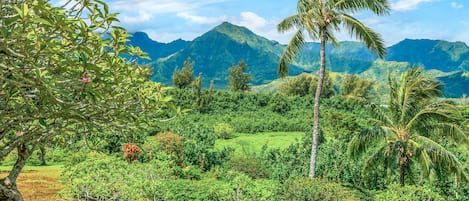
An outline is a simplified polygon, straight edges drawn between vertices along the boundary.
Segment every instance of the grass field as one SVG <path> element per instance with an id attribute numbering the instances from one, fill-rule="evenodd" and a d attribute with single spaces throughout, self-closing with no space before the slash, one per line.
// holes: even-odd
<path id="1" fill-rule="evenodd" d="M 61 166 L 26 166 L 20 174 L 17 182 L 18 188 L 22 194 L 25 201 L 48 200 L 57 200 L 56 196 L 55 198 L 56 193 L 60 191 L 60 187 L 58 185 L 58 181 L 60 177 L 61 171 Z M 10 170 L 11 166 L 0 166 L 0 177 L 5 177 Z"/>
<path id="2" fill-rule="evenodd" d="M 279 148 L 283 149 L 296 142 L 296 139 L 300 139 L 304 136 L 304 132 L 264 132 L 266 133 L 246 134 L 236 134 L 237 137 L 230 139 L 226 140 L 222 139 L 217 140 L 215 146 L 216 149 L 221 149 L 224 147 L 231 147 L 235 149 L 235 154 L 256 153 L 260 151 L 263 145 L 267 144 L 269 148 Z"/>

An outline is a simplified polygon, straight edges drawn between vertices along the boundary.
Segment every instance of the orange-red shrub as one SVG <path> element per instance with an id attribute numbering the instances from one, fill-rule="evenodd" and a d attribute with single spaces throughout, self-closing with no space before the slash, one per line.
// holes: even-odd
<path id="1" fill-rule="evenodd" d="M 124 160 L 125 159 L 130 163 L 135 160 L 137 160 L 138 156 L 138 155 L 141 151 L 141 149 L 136 145 L 132 143 L 127 143 L 122 146 L 123 156 Z"/>

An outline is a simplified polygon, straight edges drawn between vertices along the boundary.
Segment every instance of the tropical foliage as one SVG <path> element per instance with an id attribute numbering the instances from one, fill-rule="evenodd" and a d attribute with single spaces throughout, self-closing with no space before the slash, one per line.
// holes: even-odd
<path id="1" fill-rule="evenodd" d="M 0 19 L 0 83 L 1 87 L 0 92 L 0 137 L 2 141 L 0 145 L 0 159 L 10 154 L 16 154 L 17 160 L 8 176 L 2 180 L 0 188 L 0 200 L 21 200 L 21 194 L 17 191 L 16 180 L 26 162 L 37 147 L 47 145 L 54 141 L 67 142 L 76 139 L 100 139 L 94 142 L 107 143 L 107 136 L 121 136 L 121 140 L 130 140 L 135 136 L 145 134 L 147 126 L 154 124 L 152 121 L 163 118 L 162 112 L 169 100 L 162 95 L 164 89 L 160 84 L 147 81 L 148 69 L 134 64 L 135 58 L 145 55 L 137 48 L 126 46 L 126 39 L 129 35 L 123 28 L 113 25 L 116 20 L 116 14 L 110 13 L 107 5 L 100 1 L 70 2 L 70 9 L 53 7 L 48 1 L 30 0 L 25 1 L 2 1 Z M 127 54 L 131 57 L 130 62 L 118 55 Z M 103 39 L 103 34 L 109 36 Z"/>
<path id="2" fill-rule="evenodd" d="M 323 86 L 325 78 L 326 62 L 325 47 L 327 42 L 337 45 L 338 41 L 334 35 L 334 31 L 338 31 L 342 28 L 346 29 L 354 36 L 365 44 L 367 48 L 378 54 L 379 57 L 383 58 L 385 53 L 385 46 L 381 36 L 350 15 L 361 10 L 369 10 L 377 15 L 383 15 L 389 12 L 389 3 L 387 0 L 375 1 L 368 1 L 366 0 L 360 1 L 322 0 L 318 1 L 298 0 L 297 13 L 284 19 L 278 26 L 279 32 L 285 32 L 293 29 L 297 30 L 285 50 L 280 60 L 278 67 L 278 72 L 281 78 L 289 74 L 287 64 L 293 62 L 295 58 L 300 52 L 305 43 L 305 36 L 309 36 L 311 39 L 320 41 L 320 68 L 315 96 L 313 120 L 313 128 L 312 135 L 313 137 L 310 167 L 310 177 L 315 177 L 316 160 L 318 145 L 320 108 L 319 105 Z"/>
<path id="3" fill-rule="evenodd" d="M 175 86 L 181 89 L 190 87 L 194 80 L 194 76 L 193 67 L 194 63 L 192 62 L 190 57 L 188 57 L 184 63 L 181 71 L 180 69 L 179 71 L 178 67 L 175 68 L 172 77 L 174 86 Z"/>
<path id="4" fill-rule="evenodd" d="M 247 73 L 246 72 L 248 68 L 248 65 L 242 60 L 240 60 L 237 66 L 233 66 L 228 69 L 229 75 L 228 79 L 229 87 L 231 91 L 247 91 L 250 89 L 249 85 L 248 85 L 251 80 L 251 75 Z"/>
<path id="5" fill-rule="evenodd" d="M 117 18 L 102 1 L 69 1 L 59 9 L 42 0 L 0 1 L 0 170 L 4 171 L 0 183 L 0 200 L 21 200 L 25 199 L 51 200 L 41 196 L 46 191 L 61 191 L 55 199 L 70 200 L 354 200 L 469 200 L 469 187 L 467 177 L 469 170 L 468 134 L 469 128 L 469 106 L 466 99 L 440 99 L 442 85 L 419 69 L 404 63 L 379 61 L 372 63 L 374 70 L 366 70 L 368 64 L 355 71 L 370 75 L 397 72 L 388 77 L 388 83 L 365 80 L 358 77 L 324 72 L 323 89 L 316 94 L 319 77 L 308 74 L 285 80 L 285 86 L 296 93 L 261 93 L 250 91 L 214 90 L 231 73 L 225 68 L 239 60 L 240 51 L 231 64 L 221 63 L 222 69 L 215 74 L 204 73 L 189 59 L 185 62 L 188 81 L 180 87 L 163 87 L 160 83 L 149 82 L 150 70 L 140 64 L 149 60 L 140 48 L 127 45 L 127 32 L 122 28 L 113 25 Z M 327 21 L 329 16 L 344 12 L 353 12 L 387 1 L 313 1 L 299 0 L 299 14 L 304 25 L 328 25 L 321 33 L 330 33 L 345 15 Z M 283 45 L 257 37 L 249 38 L 253 33 L 246 29 L 224 23 L 209 34 L 222 41 L 221 47 L 243 47 L 252 58 L 264 58 L 264 62 L 279 59 L 264 52 L 281 56 Z M 162 46 L 170 48 L 151 55 L 172 55 L 162 60 L 170 62 L 189 51 L 170 52 L 183 47 L 196 48 L 208 38 L 200 37 L 194 43 L 180 40 Z M 310 110 L 314 105 L 321 108 L 321 127 L 313 138 L 311 120 L 315 114 Z M 311 173 L 311 154 L 314 150 L 313 141 L 317 141 L 317 159 L 314 180 L 308 177 Z M 263 71 L 253 71 L 249 62 L 253 80 L 259 80 L 262 74 L 276 70 L 264 65 Z M 366 46 L 345 42 L 355 48 L 353 55 L 361 58 L 371 56 L 360 54 Z M 321 53 L 321 44 L 309 43 L 304 46 L 306 51 Z M 217 53 L 218 46 L 211 52 L 199 52 L 217 59 L 228 55 Z M 318 106 L 312 99 L 320 92 L 325 97 Z M 246 66 L 237 71 L 246 82 L 248 75 Z M 216 76 L 223 78 L 212 80 L 208 90 L 203 80 Z M 49 189 L 42 189 L 60 177 L 60 182 Z M 465 56 L 463 47 L 458 47 L 459 54 L 450 57 Z M 432 76 L 450 75 L 431 70 Z M 154 69 L 156 74 L 168 73 L 163 69 Z M 44 178 L 43 170 L 55 172 Z M 308 16 L 317 17 L 320 21 L 308 21 Z M 190 54 L 197 62 L 202 55 Z M 341 54 L 339 49 L 330 49 L 326 51 Z M 311 26 L 304 26 L 302 30 L 316 30 Z M 375 89 L 381 93 L 379 97 L 372 96 Z M 44 179 L 48 180 L 45 185 L 35 185 Z M 321 66 L 310 57 L 312 66 Z M 49 167 L 27 167 L 38 165 L 53 165 Z M 447 50 L 453 46 L 442 44 Z M 237 42 L 226 42 L 229 37 Z M 41 195 L 28 195 L 40 191 Z"/>
<path id="6" fill-rule="evenodd" d="M 451 142 L 456 143 L 467 142 L 467 137 L 458 123 L 461 118 L 459 111 L 449 103 L 435 100 L 441 93 L 441 84 L 436 81 L 425 76 L 421 68 L 413 68 L 402 75 L 399 80 L 394 76 L 389 76 L 390 98 L 388 108 L 383 108 L 372 104 L 373 116 L 373 127 L 364 130 L 354 137 L 350 143 L 349 150 L 353 156 L 370 149 L 374 150 L 365 164 L 365 170 L 379 162 L 387 165 L 391 168 L 399 167 L 399 183 L 404 186 L 406 179 L 414 165 L 418 166 L 422 176 L 430 176 L 432 170 L 443 167 L 460 180 L 468 180 L 462 165 L 455 155 L 439 143 Z M 376 143 L 378 149 L 372 149 Z"/>
<path id="7" fill-rule="evenodd" d="M 305 96 L 310 95 L 314 95 L 316 90 L 318 81 L 318 77 L 314 75 L 304 73 L 297 76 L 289 79 L 280 86 L 280 92 L 281 92 L 287 95 Z M 322 97 L 327 98 L 332 97 L 335 93 L 333 88 L 334 86 L 332 81 L 329 76 L 326 75 L 325 82 L 324 82 L 321 94 Z"/>

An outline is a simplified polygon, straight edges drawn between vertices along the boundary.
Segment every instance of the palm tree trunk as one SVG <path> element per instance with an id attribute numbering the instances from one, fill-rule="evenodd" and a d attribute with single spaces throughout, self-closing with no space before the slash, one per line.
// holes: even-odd
<path id="1" fill-rule="evenodd" d="M 23 201 L 23 198 L 20 192 L 17 188 L 16 182 L 19 175 L 25 164 L 27 159 L 28 159 L 32 152 L 32 150 L 28 149 L 26 145 L 22 144 L 17 149 L 18 153 L 17 154 L 18 156 L 16 162 L 13 167 L 8 176 L 0 180 L 0 200 L 2 200 Z"/>
<path id="2" fill-rule="evenodd" d="M 405 185 L 405 166 L 406 165 L 402 164 L 400 166 L 400 185 L 403 186 Z"/>
<path id="3" fill-rule="evenodd" d="M 325 51 L 325 43 L 326 43 L 324 30 L 320 32 L 321 36 L 320 57 L 320 64 L 319 77 L 315 94 L 314 110 L 313 119 L 313 131 L 312 136 L 313 138 L 311 155 L 310 164 L 310 168 L 309 177 L 314 178 L 315 176 L 315 171 L 317 154 L 318 146 L 318 142 L 320 118 L 320 101 L 323 84 L 325 76 L 325 66 L 326 62 Z"/>

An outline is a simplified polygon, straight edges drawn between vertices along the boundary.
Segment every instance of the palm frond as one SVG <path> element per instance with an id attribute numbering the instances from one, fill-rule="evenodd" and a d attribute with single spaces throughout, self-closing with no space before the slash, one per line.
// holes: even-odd
<path id="1" fill-rule="evenodd" d="M 340 44 L 338 40 L 334 35 L 334 34 L 333 30 L 329 30 L 331 28 L 329 27 L 327 28 L 329 29 L 325 31 L 326 36 L 326 40 L 327 42 L 332 44 L 336 47 L 340 46 Z"/>
<path id="2" fill-rule="evenodd" d="M 384 58 L 384 56 L 386 53 L 386 47 L 382 38 L 377 32 L 375 32 L 370 28 L 366 26 L 358 20 L 348 14 L 342 13 L 343 24 L 349 31 L 351 35 L 356 37 L 356 38 L 364 43 L 367 47 L 369 49 L 373 52 L 377 54 L 380 58 Z"/>
<path id="3" fill-rule="evenodd" d="M 348 154 L 353 157 L 356 157 L 365 152 L 369 149 L 373 147 L 374 143 L 381 139 L 382 140 L 384 140 L 386 136 L 386 132 L 383 128 L 379 127 L 372 127 L 374 128 L 363 129 L 359 134 L 355 135 L 349 143 L 348 148 Z"/>
<path id="4" fill-rule="evenodd" d="M 281 21 L 277 26 L 277 30 L 281 33 L 284 33 L 293 29 L 302 29 L 302 15 L 298 14 L 296 14 L 291 16 L 290 16 Z"/>
<path id="5" fill-rule="evenodd" d="M 386 125 L 390 127 L 394 127 L 395 126 L 394 123 L 382 109 L 379 105 L 375 104 L 370 104 L 370 106 L 372 113 L 372 114 L 376 121 L 377 120 L 379 125 Z"/>
<path id="6" fill-rule="evenodd" d="M 449 104 L 445 103 L 435 103 L 428 105 L 422 109 L 412 116 L 413 117 L 407 121 L 406 127 L 408 130 L 414 128 L 435 129 L 437 128 L 447 132 L 452 131 L 443 129 L 448 128 L 446 124 L 455 124 L 461 119 L 460 114 L 455 107 Z M 438 128 L 437 126 L 441 125 L 444 127 Z M 450 129 L 454 129 L 451 126 Z"/>
<path id="7" fill-rule="evenodd" d="M 288 74 L 288 64 L 293 62 L 293 61 L 299 53 L 305 42 L 304 36 L 302 30 L 298 30 L 290 41 L 281 57 L 278 68 L 278 73 L 280 77 L 286 77 Z"/>
<path id="8" fill-rule="evenodd" d="M 428 154 L 422 146 L 422 145 L 415 141 L 411 139 L 408 142 L 412 150 L 413 154 L 417 157 L 418 163 L 420 165 L 420 169 L 422 170 L 425 176 L 428 176 L 430 173 L 431 166 L 433 165 L 432 160 L 431 160 L 429 155 Z"/>
<path id="9" fill-rule="evenodd" d="M 349 11 L 349 13 L 354 13 L 358 11 L 366 9 L 371 11 L 377 15 L 384 15 L 389 14 L 390 10 L 390 5 L 388 0 L 332 0 L 335 2 L 334 6 L 338 9 L 345 11 Z"/>
<path id="10" fill-rule="evenodd" d="M 452 123 L 439 122 L 431 121 L 433 122 L 428 124 L 430 125 L 425 126 L 425 130 L 427 135 L 423 135 L 426 137 L 443 140 L 444 139 L 450 139 L 454 142 L 459 143 L 468 143 L 468 137 L 467 135 L 459 125 Z"/>
<path id="11" fill-rule="evenodd" d="M 386 156 L 387 152 L 392 153 L 390 150 L 392 147 L 386 144 L 381 144 L 380 148 L 375 151 L 372 155 L 367 158 L 366 159 L 362 167 L 362 171 L 363 173 L 368 171 L 370 168 L 375 166 L 378 165 L 378 162 L 383 162 L 383 159 L 386 164 L 387 167 L 388 165 L 390 159 L 395 157 L 391 156 Z"/>
<path id="12" fill-rule="evenodd" d="M 435 166 L 445 169 L 454 174 L 461 180 L 469 181 L 467 175 L 464 170 L 464 168 L 456 156 L 437 143 L 430 139 L 423 136 L 416 136 L 412 139 L 416 142 L 422 145 L 421 147 L 421 151 L 425 151 L 429 158 Z"/>
<path id="13" fill-rule="evenodd" d="M 420 67 L 414 67 L 404 73 L 401 77 L 402 98 L 406 101 L 412 101 L 406 104 L 410 105 L 414 105 L 416 106 L 425 105 L 434 98 L 442 95 L 442 87 L 441 83 L 429 77 L 424 74 L 424 70 Z"/>

